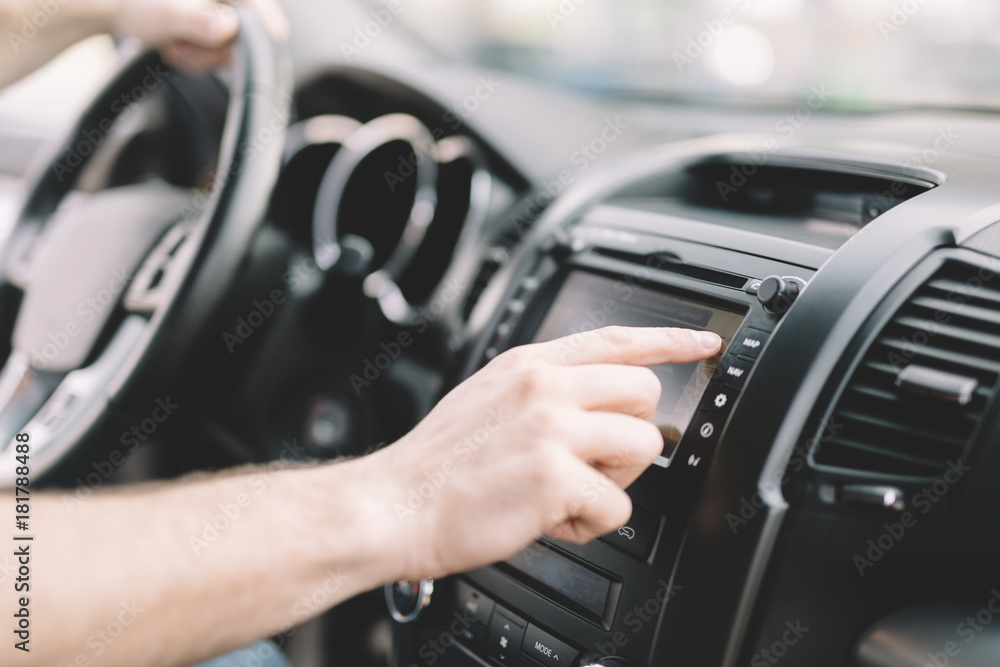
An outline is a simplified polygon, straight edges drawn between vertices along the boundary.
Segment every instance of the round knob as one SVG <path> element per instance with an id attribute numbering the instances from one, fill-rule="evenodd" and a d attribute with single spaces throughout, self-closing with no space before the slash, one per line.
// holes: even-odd
<path id="1" fill-rule="evenodd" d="M 631 667 L 631 663 L 624 659 L 616 656 L 610 656 L 590 661 L 580 667 Z"/>
<path id="2" fill-rule="evenodd" d="M 776 276 L 769 276 L 763 280 L 758 288 L 757 295 L 760 302 L 768 311 L 777 314 L 783 314 L 797 297 L 800 291 L 800 285 L 792 280 Z"/>
<path id="3" fill-rule="evenodd" d="M 433 579 L 422 579 L 418 581 L 399 581 L 385 586 L 385 595 L 388 608 L 393 619 L 400 623 L 409 623 L 416 619 L 423 610 L 429 605 L 433 591 Z"/>

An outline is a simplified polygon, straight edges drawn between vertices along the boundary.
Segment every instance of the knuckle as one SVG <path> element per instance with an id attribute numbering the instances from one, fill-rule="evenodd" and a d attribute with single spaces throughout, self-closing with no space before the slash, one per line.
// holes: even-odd
<path id="1" fill-rule="evenodd" d="M 561 447 L 550 443 L 537 447 L 534 453 L 532 462 L 529 469 L 529 473 L 533 482 L 540 488 L 554 495 L 558 495 L 557 491 L 561 486 L 565 477 L 564 470 L 566 463 L 566 454 Z"/>
<path id="2" fill-rule="evenodd" d="M 632 343 L 632 332 L 626 327 L 614 325 L 605 327 L 599 330 L 604 342 L 615 352 L 621 351 L 629 347 Z"/>
<path id="3" fill-rule="evenodd" d="M 644 465 L 648 465 L 658 456 L 663 453 L 664 441 L 663 436 L 659 428 L 652 423 L 643 421 L 639 425 L 636 441 L 640 452 L 641 462 Z"/>
<path id="4" fill-rule="evenodd" d="M 494 359 L 491 363 L 508 367 L 517 368 L 526 365 L 529 361 L 531 353 L 527 346 L 518 346 L 505 351 Z"/>
<path id="5" fill-rule="evenodd" d="M 550 373 L 536 365 L 532 365 L 519 370 L 513 385 L 514 390 L 517 396 L 523 399 L 530 399 L 546 395 L 546 389 L 550 384 Z"/>
<path id="6" fill-rule="evenodd" d="M 609 532 L 618 528 L 624 525 L 629 521 L 633 510 L 630 497 L 623 491 L 619 489 L 615 489 L 609 498 L 607 508 L 607 520 L 609 524 L 606 528 L 605 532 Z"/>
<path id="7" fill-rule="evenodd" d="M 652 370 L 648 368 L 636 368 L 637 373 L 636 384 L 640 392 L 654 408 L 659 401 L 662 390 L 662 386 L 660 380 Z"/>

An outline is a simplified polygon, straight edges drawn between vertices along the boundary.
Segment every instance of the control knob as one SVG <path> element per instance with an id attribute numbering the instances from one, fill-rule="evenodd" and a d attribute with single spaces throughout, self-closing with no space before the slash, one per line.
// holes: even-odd
<path id="1" fill-rule="evenodd" d="M 620 657 L 614 656 L 610 656 L 591 661 L 585 661 L 580 667 L 632 667 L 631 663 Z"/>
<path id="2" fill-rule="evenodd" d="M 757 291 L 757 295 L 760 302 L 769 312 L 776 314 L 784 314 L 798 296 L 803 286 L 801 279 L 790 277 L 781 277 L 773 275 L 764 279 L 760 284 Z"/>

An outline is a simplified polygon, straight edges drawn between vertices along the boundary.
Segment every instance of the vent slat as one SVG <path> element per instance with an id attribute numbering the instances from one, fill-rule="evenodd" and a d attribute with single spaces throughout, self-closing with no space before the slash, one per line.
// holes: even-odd
<path id="1" fill-rule="evenodd" d="M 842 429 L 813 451 L 813 465 L 892 477 L 897 476 L 936 477 L 945 471 L 949 463 L 963 456 L 1000 379 L 1000 277 L 983 286 L 974 267 L 950 264 L 917 290 L 894 315 L 862 357 L 833 410 L 833 419 Z M 934 370 L 975 379 L 980 383 L 965 406 L 903 389 L 895 384 L 901 370 L 915 363 Z"/>
<path id="2" fill-rule="evenodd" d="M 842 419 L 854 422 L 866 427 L 889 432 L 892 437 L 902 436 L 917 442 L 932 441 L 945 447 L 964 447 L 966 434 L 949 434 L 938 429 L 932 430 L 916 427 L 894 420 L 886 419 L 879 416 L 858 411 L 841 409 L 839 413 Z"/>
<path id="3" fill-rule="evenodd" d="M 923 291 L 947 298 L 951 295 L 958 295 L 970 302 L 1000 310 L 1000 291 L 973 286 L 961 281 L 949 278 L 939 278 L 929 282 Z"/>
<path id="4" fill-rule="evenodd" d="M 908 361 L 917 361 L 947 370 L 958 369 L 976 369 L 974 376 L 992 383 L 1000 373 L 1000 361 L 995 361 L 967 353 L 927 345 L 915 346 L 911 343 L 900 338 L 883 337 L 877 339 L 877 344 L 890 349 L 898 355 Z M 902 369 L 902 365 L 895 366 L 887 362 L 883 362 L 877 370 L 886 373 L 890 373 L 894 376 Z"/>
<path id="5" fill-rule="evenodd" d="M 929 319 L 934 320 L 937 313 L 942 313 L 948 317 L 965 319 L 984 322 L 994 326 L 1000 326 L 1000 310 L 985 308 L 967 303 L 958 303 L 935 297 L 927 296 L 918 296 L 911 299 L 910 306 L 918 310 L 934 313 Z"/>
<path id="6" fill-rule="evenodd" d="M 981 346 L 1000 353 L 1000 335 L 991 334 L 947 324 L 941 324 L 932 320 L 904 315 L 899 315 L 893 321 L 898 324 L 911 329 L 926 332 L 934 332 L 933 336 L 927 336 L 932 339 L 941 338 L 951 339 L 957 342 Z M 926 344 L 931 345 L 933 340 Z"/>
<path id="7" fill-rule="evenodd" d="M 891 451 L 876 447 L 868 443 L 838 437 L 823 445 L 820 452 L 833 446 L 845 448 L 857 457 L 874 458 L 879 459 L 888 466 L 898 467 L 900 463 L 932 473 L 940 469 L 941 465 L 939 460 L 935 458 L 923 457 L 909 453 L 897 451 Z M 880 472 L 887 471 L 892 468 L 871 470 L 874 472 Z M 906 471 L 912 475 L 913 469 Z"/>

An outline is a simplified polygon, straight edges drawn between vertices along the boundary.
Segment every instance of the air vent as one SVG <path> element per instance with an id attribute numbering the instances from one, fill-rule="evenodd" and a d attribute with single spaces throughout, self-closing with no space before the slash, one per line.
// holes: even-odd
<path id="1" fill-rule="evenodd" d="M 966 452 L 1000 376 L 1000 279 L 984 282 L 975 267 L 955 263 L 947 265 L 915 292 L 890 321 L 862 359 L 835 407 L 830 430 L 832 437 L 813 451 L 813 460 L 816 465 L 888 475 L 935 477 L 946 471 L 949 461 L 958 461 Z"/>

